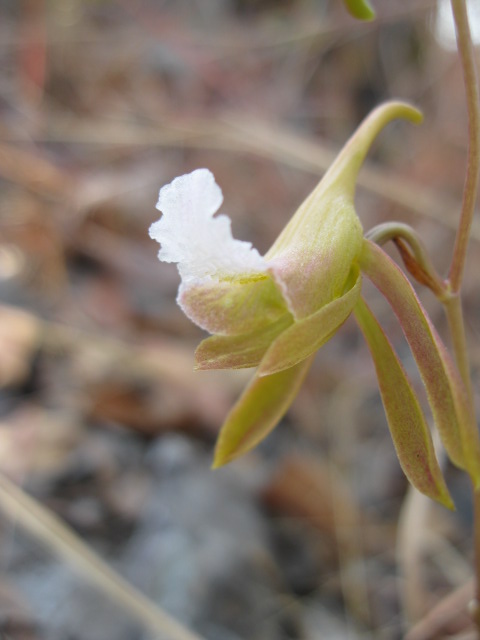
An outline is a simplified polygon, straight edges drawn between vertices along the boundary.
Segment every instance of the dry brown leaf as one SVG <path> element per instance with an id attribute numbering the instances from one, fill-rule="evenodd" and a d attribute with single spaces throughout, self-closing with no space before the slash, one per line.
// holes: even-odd
<path id="1" fill-rule="evenodd" d="M 25 381 L 30 372 L 32 359 L 38 347 L 40 338 L 40 328 L 38 323 L 32 315 L 23 311 L 0 305 L 0 388 L 20 384 Z"/>
<path id="2" fill-rule="evenodd" d="M 61 417 L 34 405 L 24 405 L 0 422 L 0 469 L 12 477 L 22 479 L 27 477 L 31 474 L 53 474 L 64 466 L 68 459 L 69 455 L 79 442 L 81 438 L 79 426 L 72 418 Z"/>
<path id="3" fill-rule="evenodd" d="M 264 492 L 264 500 L 269 507 L 284 514 L 304 519 L 320 532 L 335 540 L 337 539 L 339 519 L 345 528 L 357 526 L 360 519 L 360 513 L 358 507 L 353 503 L 349 493 L 338 476 L 333 477 L 333 473 L 329 465 L 325 465 L 321 461 L 310 456 L 297 454 L 287 457 L 280 465 Z"/>
<path id="4" fill-rule="evenodd" d="M 3 178 L 21 185 L 27 189 L 40 194 L 52 196 L 60 196 L 66 194 L 71 187 L 71 178 L 67 172 L 59 168 L 51 161 L 37 151 L 21 148 L 14 144 L 0 143 L 0 174 Z"/>

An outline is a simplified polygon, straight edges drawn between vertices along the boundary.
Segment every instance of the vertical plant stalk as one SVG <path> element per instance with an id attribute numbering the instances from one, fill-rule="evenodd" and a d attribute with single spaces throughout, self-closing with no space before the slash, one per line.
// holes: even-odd
<path id="1" fill-rule="evenodd" d="M 473 393 L 470 373 L 470 369 L 464 323 L 462 305 L 460 295 L 456 294 L 443 301 L 443 303 L 447 318 L 456 362 L 460 376 L 461 376 L 473 411 Z"/>
<path id="2" fill-rule="evenodd" d="M 453 256 L 449 274 L 449 280 L 452 293 L 457 295 L 461 286 L 465 264 L 467 248 L 475 206 L 476 197 L 478 188 L 480 164 L 480 104 L 475 56 L 470 30 L 465 0 L 451 0 L 452 7 L 456 28 L 457 44 L 464 80 L 467 106 L 469 138 L 468 156 L 466 176 L 460 221 L 456 238 Z"/>
<path id="3" fill-rule="evenodd" d="M 479 180 L 480 162 L 480 102 L 474 50 L 470 30 L 467 9 L 465 0 L 451 0 L 451 4 L 456 28 L 457 45 L 464 79 L 467 106 L 469 139 L 467 168 L 461 213 L 448 280 L 452 296 L 445 304 L 457 364 L 473 407 L 473 396 L 471 386 L 470 371 L 461 303 L 459 295 L 465 266 L 467 248 L 474 212 Z M 472 613 L 480 637 L 480 491 L 473 490 L 474 516 L 474 538 L 475 560 L 474 566 L 476 581 L 474 607 Z"/>

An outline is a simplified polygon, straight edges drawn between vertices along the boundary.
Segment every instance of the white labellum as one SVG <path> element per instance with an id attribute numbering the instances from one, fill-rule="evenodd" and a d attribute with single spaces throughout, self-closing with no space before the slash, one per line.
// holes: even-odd
<path id="1" fill-rule="evenodd" d="M 231 220 L 225 215 L 215 216 L 223 201 L 222 193 L 209 169 L 197 169 L 191 173 L 176 178 L 160 190 L 157 208 L 163 214 L 159 221 L 152 224 L 149 231 L 150 237 L 161 244 L 158 256 L 161 261 L 176 263 L 183 282 L 187 284 L 207 279 L 219 279 L 245 276 L 266 271 L 266 263 L 251 243 L 234 239 L 231 232 Z"/>

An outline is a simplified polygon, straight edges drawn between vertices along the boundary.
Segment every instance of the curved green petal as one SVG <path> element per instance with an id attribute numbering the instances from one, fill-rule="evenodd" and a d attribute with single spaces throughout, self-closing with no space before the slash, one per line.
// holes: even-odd
<path id="1" fill-rule="evenodd" d="M 401 117 L 418 123 L 422 117 L 419 111 L 407 104 L 400 102 L 388 102 L 375 109 L 362 123 L 347 143 L 318 185 L 302 204 L 265 256 L 271 273 L 281 289 L 296 320 L 310 316 L 342 293 L 353 262 L 361 252 L 363 232 L 353 202 L 358 172 L 371 145 L 381 129 L 393 119 Z"/>
<path id="2" fill-rule="evenodd" d="M 240 335 L 248 333 L 269 325 L 285 315 L 288 311 L 283 297 L 270 276 L 261 273 L 255 277 L 218 280 L 214 279 L 191 283 L 183 283 L 180 287 L 177 302 L 188 317 L 199 326 L 212 334 L 229 335 Z"/>
<path id="3" fill-rule="evenodd" d="M 361 291 L 361 278 L 358 274 L 354 285 L 342 296 L 334 300 L 309 317 L 296 322 L 282 333 L 270 347 L 260 365 L 258 376 L 270 375 L 295 365 L 315 352 L 328 341 L 346 320 L 352 311 Z"/>
<path id="4" fill-rule="evenodd" d="M 256 367 L 259 363 L 274 340 L 294 322 L 291 314 L 287 313 L 274 323 L 250 333 L 237 336 L 212 336 L 202 341 L 197 348 L 195 354 L 195 368 L 200 370 L 217 369 L 230 369 Z"/>
<path id="5" fill-rule="evenodd" d="M 367 0 L 344 0 L 347 9 L 352 16 L 358 19 L 367 21 L 375 19 L 375 12 Z"/>
<path id="6" fill-rule="evenodd" d="M 420 492 L 452 509 L 454 506 L 437 461 L 430 432 L 419 403 L 404 369 L 384 332 L 365 302 L 360 298 L 355 306 L 354 314 L 369 346 L 376 370 L 380 391 L 392 438 L 401 467 L 411 484 Z"/>
<path id="7" fill-rule="evenodd" d="M 296 395 L 312 362 L 313 356 L 293 367 L 279 373 L 264 377 L 254 377 L 228 415 L 220 433 L 216 446 L 213 467 L 216 468 L 225 464 L 253 448 L 272 431 L 286 412 Z"/>
<path id="8" fill-rule="evenodd" d="M 477 426 L 469 404 L 468 398 L 457 370 L 449 354 L 424 310 L 412 286 L 402 271 L 381 248 L 365 239 L 360 262 L 361 270 L 377 287 L 389 302 L 398 318 L 415 359 L 427 392 L 429 402 L 443 444 L 452 462 L 469 473 L 475 486 L 480 489 L 480 442 Z"/>

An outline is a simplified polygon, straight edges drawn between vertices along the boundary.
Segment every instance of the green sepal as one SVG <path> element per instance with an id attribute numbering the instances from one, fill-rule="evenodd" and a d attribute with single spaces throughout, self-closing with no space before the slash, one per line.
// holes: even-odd
<path id="1" fill-rule="evenodd" d="M 375 19 L 375 12 L 367 0 L 344 0 L 344 3 L 349 13 L 354 17 L 361 20 L 369 21 Z"/>
<path id="2" fill-rule="evenodd" d="M 220 467 L 252 449 L 272 431 L 289 408 L 298 391 L 313 360 L 314 356 L 284 371 L 266 377 L 254 377 L 228 415 L 222 428 L 216 445 L 213 468 Z"/>
<path id="3" fill-rule="evenodd" d="M 437 460 L 431 435 L 422 410 L 403 367 L 384 332 L 371 311 L 361 297 L 356 303 L 354 314 L 367 342 L 375 365 L 380 391 L 392 438 L 400 464 L 407 478 L 417 490 L 450 509 L 454 508 L 453 502 L 449 493 Z"/>
<path id="4" fill-rule="evenodd" d="M 365 239 L 360 261 L 360 267 L 362 271 L 382 293 L 389 302 L 398 319 L 413 354 L 426 389 L 431 410 L 443 444 L 450 458 L 454 464 L 468 472 L 475 487 L 480 489 L 480 441 L 477 427 L 466 391 L 456 368 L 449 354 L 417 297 L 415 291 L 403 272 L 381 248 Z"/>
<path id="5" fill-rule="evenodd" d="M 354 275 L 354 284 L 345 294 L 324 306 L 320 310 L 304 319 L 296 322 L 282 333 L 271 345 L 260 365 L 258 375 L 263 376 L 278 372 L 295 365 L 317 351 L 332 337 L 349 316 L 352 311 L 361 291 L 361 278 L 357 268 Z"/>
<path id="6" fill-rule="evenodd" d="M 354 207 L 354 196 L 358 173 L 369 149 L 379 132 L 394 118 L 405 118 L 413 122 L 420 122 L 422 118 L 420 111 L 405 103 L 393 101 L 379 106 L 359 126 L 317 186 L 301 205 L 265 256 L 270 272 L 284 295 L 290 311 L 297 321 L 306 318 L 337 297 L 341 296 L 352 266 L 361 251 L 363 236 L 362 227 Z"/>
<path id="7" fill-rule="evenodd" d="M 214 335 L 202 341 L 197 348 L 195 354 L 195 369 L 201 370 L 216 369 L 238 369 L 258 366 L 273 341 L 294 322 L 291 314 L 287 313 L 274 323 L 250 333 L 237 336 L 224 336 Z"/>

